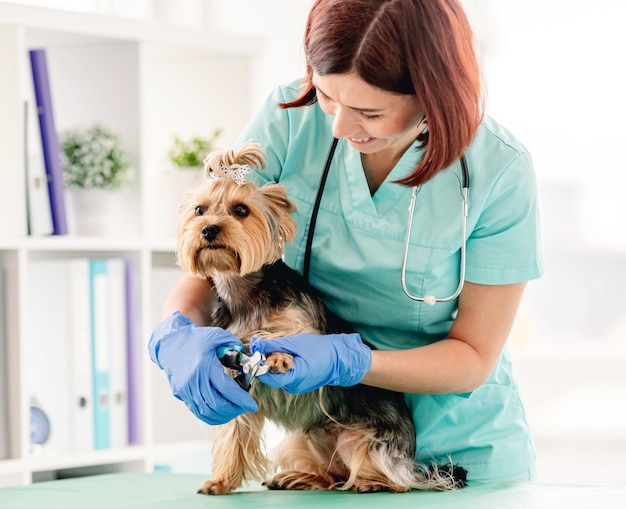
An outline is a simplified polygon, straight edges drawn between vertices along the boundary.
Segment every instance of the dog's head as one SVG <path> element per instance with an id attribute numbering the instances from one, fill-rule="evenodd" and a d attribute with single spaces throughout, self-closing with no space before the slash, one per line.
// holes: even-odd
<path id="1" fill-rule="evenodd" d="M 205 161 L 207 174 L 218 174 L 221 178 L 211 178 L 189 198 L 181 204 L 181 217 L 177 238 L 177 255 L 179 265 L 188 273 L 204 277 L 211 277 L 220 272 L 228 272 L 243 275 L 257 271 L 264 265 L 275 262 L 283 255 L 283 243 L 292 241 L 296 231 L 296 224 L 290 214 L 295 211 L 295 205 L 287 198 L 285 186 L 277 184 L 270 184 L 260 187 L 252 182 L 242 182 L 229 176 L 228 171 L 232 166 L 239 170 L 241 165 L 250 163 L 263 167 L 264 155 L 257 144 L 246 144 L 237 152 L 213 153 Z"/>

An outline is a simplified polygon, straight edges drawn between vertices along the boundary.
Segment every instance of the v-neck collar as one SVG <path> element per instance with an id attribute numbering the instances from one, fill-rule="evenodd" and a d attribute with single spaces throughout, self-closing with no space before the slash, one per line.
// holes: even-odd
<path id="1" fill-rule="evenodd" d="M 375 193 L 371 195 L 361 160 L 361 153 L 350 146 L 344 139 L 340 139 L 337 149 L 339 156 L 343 158 L 344 173 L 350 192 L 352 207 L 370 215 L 378 215 L 381 211 L 377 210 L 379 206 L 395 202 L 406 194 L 407 187 L 393 182 L 410 174 L 423 154 L 423 149 L 418 148 L 420 142 L 417 141 L 406 151 L 378 188 Z"/>

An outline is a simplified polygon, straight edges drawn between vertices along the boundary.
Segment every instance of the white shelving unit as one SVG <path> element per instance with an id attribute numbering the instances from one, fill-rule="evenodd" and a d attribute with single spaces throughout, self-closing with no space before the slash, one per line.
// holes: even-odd
<path id="1" fill-rule="evenodd" d="M 162 173 L 165 168 L 165 156 L 175 134 L 186 136 L 222 129 L 221 145 L 229 146 L 251 116 L 249 68 L 261 46 L 260 39 L 216 33 L 212 30 L 23 6 L 0 2 L 0 153 L 4 162 L 0 167 L 0 266 L 5 272 L 7 329 L 8 373 L 0 373 L 8 382 L 10 457 L 0 461 L 0 486 L 29 483 L 50 478 L 115 471 L 152 470 L 164 457 L 206 448 L 211 432 L 171 396 L 165 377 L 149 360 L 145 346 L 158 317 L 168 285 L 179 275 L 175 266 L 174 243 L 171 230 L 164 228 Z M 118 256 L 133 259 L 137 272 L 141 418 L 141 444 L 122 448 L 78 454 L 47 455 L 33 452 L 30 442 L 29 406 L 30 360 L 26 353 L 35 347 L 26 333 L 29 321 L 38 319 L 38 312 L 29 305 L 28 281 L 31 264 L 40 259 Z M 27 50 L 44 46 L 47 51 L 57 130 L 99 121 L 121 134 L 131 153 L 136 173 L 134 183 L 123 195 L 118 217 L 119 231 L 105 237 L 58 236 L 30 237 L 27 233 L 23 107 L 32 86 Z M 40 290 L 54 298 L 54 290 L 41 280 Z M 55 381 L 55 366 L 50 365 L 50 384 Z"/>

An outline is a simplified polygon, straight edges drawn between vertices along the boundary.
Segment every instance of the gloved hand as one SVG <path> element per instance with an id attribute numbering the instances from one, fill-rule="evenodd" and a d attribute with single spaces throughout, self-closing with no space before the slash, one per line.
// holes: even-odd
<path id="1" fill-rule="evenodd" d="M 150 357 L 167 375 L 174 396 L 185 403 L 191 412 L 204 422 L 211 425 L 222 424 L 246 412 L 256 412 L 258 407 L 254 399 L 226 374 L 216 352 L 219 347 L 224 346 L 230 347 L 243 346 L 238 337 L 218 327 L 200 327 L 194 324 L 179 312 L 174 312 L 153 331 L 148 346 Z"/>
<path id="2" fill-rule="evenodd" d="M 296 394 L 309 392 L 325 385 L 344 386 L 350 386 L 358 384 L 369 370 L 371 365 L 372 355 L 371 349 L 363 343 L 359 335 L 355 333 L 327 335 L 303 334 L 267 340 L 253 338 L 251 342 L 251 353 L 258 351 L 265 355 L 275 351 L 282 351 L 293 355 L 295 368 L 283 374 L 266 374 L 256 377 L 262 382 L 275 388 L 284 388 L 287 392 Z"/>

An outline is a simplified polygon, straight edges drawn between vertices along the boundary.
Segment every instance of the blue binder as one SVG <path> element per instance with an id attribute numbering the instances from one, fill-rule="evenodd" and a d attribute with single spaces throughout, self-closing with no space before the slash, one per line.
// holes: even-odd
<path id="1" fill-rule="evenodd" d="M 110 392 L 111 338 L 110 323 L 110 293 L 108 271 L 108 264 L 106 259 L 91 259 L 90 264 L 90 303 L 91 323 L 92 355 L 94 418 L 94 449 L 107 449 L 111 447 L 110 426 L 111 397 Z"/>

